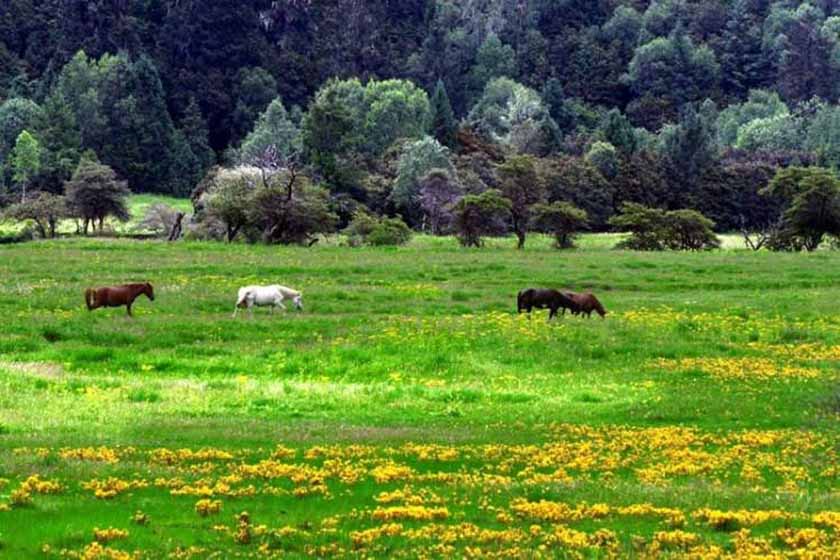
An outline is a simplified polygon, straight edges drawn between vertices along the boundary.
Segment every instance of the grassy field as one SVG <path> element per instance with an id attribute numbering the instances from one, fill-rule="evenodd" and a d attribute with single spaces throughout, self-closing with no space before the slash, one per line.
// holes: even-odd
<path id="1" fill-rule="evenodd" d="M 643 254 L 608 250 L 615 239 L 590 235 L 576 252 L 555 252 L 542 239 L 520 253 L 505 239 L 479 251 L 459 249 L 453 240 L 420 238 L 401 249 L 288 248 L 69 239 L 0 247 L 0 558 L 305 557 L 737 557 L 837 557 L 840 553 L 840 252 L 801 255 L 719 251 L 706 254 Z M 566 317 L 550 325 L 544 312 L 530 320 L 515 314 L 515 293 L 532 284 L 595 290 L 610 313 L 605 320 Z M 277 282 L 304 289 L 305 312 L 230 318 L 239 285 Z M 86 311 L 80 294 L 88 286 L 142 280 L 155 284 L 156 301 L 139 300 L 133 321 L 121 310 Z"/>
<path id="2" fill-rule="evenodd" d="M 148 209 L 155 204 L 164 204 L 187 213 L 192 212 L 192 205 L 189 199 L 177 198 L 159 195 L 141 194 L 128 196 L 127 204 L 131 219 L 126 222 L 119 222 L 115 220 L 108 220 L 107 227 L 113 233 L 119 234 L 136 233 L 144 233 L 137 229 L 138 224 L 144 217 Z M 12 236 L 21 232 L 27 225 L 22 223 L 0 219 L 0 236 Z M 76 233 L 76 223 L 71 220 L 63 220 L 57 229 L 60 234 L 68 235 Z"/>

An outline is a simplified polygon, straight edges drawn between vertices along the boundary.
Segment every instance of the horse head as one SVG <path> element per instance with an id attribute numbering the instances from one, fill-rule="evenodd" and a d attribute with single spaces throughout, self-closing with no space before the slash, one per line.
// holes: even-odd
<path id="1" fill-rule="evenodd" d="M 303 300 L 302 302 L 303 295 L 301 294 L 294 298 L 294 302 L 295 306 L 299 311 L 303 311 Z"/>
<path id="2" fill-rule="evenodd" d="M 153 288 L 151 284 L 147 282 L 144 285 L 142 294 L 143 292 L 150 299 L 148 300 L 154 301 L 155 297 Z"/>

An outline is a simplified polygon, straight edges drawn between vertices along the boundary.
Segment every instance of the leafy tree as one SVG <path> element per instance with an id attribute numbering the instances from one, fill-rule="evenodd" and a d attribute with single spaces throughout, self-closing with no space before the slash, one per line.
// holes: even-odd
<path id="1" fill-rule="evenodd" d="M 599 131 L 603 136 L 605 141 L 620 151 L 623 155 L 628 156 L 636 152 L 639 147 L 639 141 L 635 129 L 627 118 L 617 109 L 611 109 L 602 120 L 599 126 Z"/>
<path id="2" fill-rule="evenodd" d="M 531 225 L 535 230 L 553 235 L 556 241 L 556 246 L 560 249 L 573 248 L 576 233 L 585 227 L 587 223 L 587 217 L 586 212 L 566 202 L 557 202 L 550 204 L 537 204 L 532 209 Z"/>
<path id="3" fill-rule="evenodd" d="M 507 221 L 510 211 L 510 202 L 495 190 L 489 190 L 479 195 L 466 195 L 456 204 L 454 214 L 454 226 L 461 244 L 466 247 L 480 247 L 484 245 L 481 237 L 505 233 L 507 226 Z"/>
<path id="4" fill-rule="evenodd" d="M 366 242 L 373 246 L 396 246 L 408 244 L 412 236 L 412 230 L 399 217 L 393 218 L 383 218 L 376 223 L 367 237 Z"/>
<path id="5" fill-rule="evenodd" d="M 559 133 L 556 124 L 549 114 L 538 93 L 533 90 L 506 78 L 498 78 L 488 83 L 481 98 L 467 118 L 468 123 L 481 135 L 489 140 L 507 147 L 517 153 L 524 154 L 543 155 L 549 152 L 556 144 Z"/>
<path id="6" fill-rule="evenodd" d="M 826 167 L 840 168 L 840 106 L 826 106 L 819 109 L 808 124 L 805 133 L 804 148 L 815 155 L 819 164 Z"/>
<path id="7" fill-rule="evenodd" d="M 5 163 L 6 170 L 11 170 L 11 153 L 21 133 L 25 130 L 37 130 L 39 123 L 43 122 L 43 111 L 37 104 L 27 99 L 13 98 L 5 101 L 0 105 L 0 164 Z"/>
<path id="8" fill-rule="evenodd" d="M 592 144 L 586 154 L 586 160 L 600 171 L 600 172 L 606 179 L 611 180 L 615 178 L 618 172 L 619 164 L 619 159 L 617 150 L 613 145 L 607 142 L 598 141 Z"/>
<path id="9" fill-rule="evenodd" d="M 273 147 L 279 157 L 283 160 L 291 159 L 295 154 L 300 153 L 300 132 L 291 120 L 281 100 L 278 98 L 271 102 L 266 110 L 259 118 L 254 129 L 245 139 L 238 153 L 238 160 L 241 165 L 251 164 L 263 155 L 268 147 Z"/>
<path id="10" fill-rule="evenodd" d="M 223 226 L 225 237 L 228 243 L 232 242 L 250 222 L 251 201 L 256 187 L 257 177 L 240 170 L 219 170 L 210 180 L 210 185 L 206 188 L 205 203 L 208 218 L 218 220 Z"/>
<path id="11" fill-rule="evenodd" d="M 453 111 L 443 80 L 438 80 L 434 93 L 431 100 L 431 105 L 430 109 L 432 117 L 432 133 L 439 143 L 450 148 L 455 147 L 457 126 Z"/>
<path id="12" fill-rule="evenodd" d="M 700 100 L 711 95 L 718 82 L 720 69 L 713 52 L 706 46 L 697 46 L 679 25 L 667 38 L 659 37 L 637 48 L 628 68 L 625 79 L 637 96 L 645 94 L 669 100 L 678 107 L 687 102 Z"/>
<path id="13" fill-rule="evenodd" d="M 736 146 L 741 129 L 756 119 L 770 119 L 789 115 L 788 108 L 776 92 L 761 90 L 751 90 L 748 99 L 742 103 L 731 105 L 720 112 L 717 120 L 718 138 L 720 144 L 724 147 Z"/>
<path id="14" fill-rule="evenodd" d="M 113 169 L 94 160 L 83 156 L 70 180 L 65 183 L 65 189 L 68 208 L 71 215 L 83 220 L 83 233 L 87 235 L 90 223 L 101 233 L 103 229 L 104 220 L 110 216 L 122 221 L 127 221 L 130 217 L 126 203 L 126 199 L 130 192 L 125 181 L 118 180 L 116 174 Z"/>
<path id="15" fill-rule="evenodd" d="M 788 203 L 782 217 L 782 227 L 776 239 L 771 242 L 771 247 L 776 249 L 797 250 L 803 248 L 809 251 L 815 251 L 820 246 L 826 236 L 840 236 L 840 182 L 833 172 L 825 169 L 792 167 L 779 170 L 764 192 L 769 195 L 779 196 Z"/>
<path id="16" fill-rule="evenodd" d="M 400 139 L 411 139 L 420 138 L 425 134 L 430 121 L 430 107 L 427 93 L 410 82 L 402 80 L 388 80 L 386 81 L 371 81 L 366 85 L 364 101 L 365 105 L 364 130 L 367 141 L 365 146 L 372 155 L 379 155 L 387 148 Z"/>
<path id="17" fill-rule="evenodd" d="M 649 40 L 653 38 L 668 36 L 677 26 L 684 14 L 688 14 L 688 8 L 685 0 L 652 0 L 643 15 L 642 21 L 645 39 Z"/>
<path id="18" fill-rule="evenodd" d="M 5 210 L 4 215 L 13 220 L 34 222 L 41 238 L 55 238 L 58 221 L 67 215 L 67 210 L 65 198 L 43 191 L 17 204 L 12 205 Z"/>
<path id="19" fill-rule="evenodd" d="M 513 230 L 518 240 L 518 248 L 523 250 L 531 217 L 531 207 L 544 199 L 545 195 L 545 189 L 533 158 L 528 156 L 516 156 L 508 159 L 504 164 L 499 167 L 499 176 L 501 184 L 501 193 L 510 203 L 510 213 Z"/>
<path id="20" fill-rule="evenodd" d="M 585 159 L 567 156 L 544 161 L 542 165 L 541 173 L 547 189 L 549 202 L 567 201 L 586 211 L 590 223 L 594 229 L 602 229 L 606 227 L 608 218 L 613 212 L 613 188 L 596 167 Z"/>
<path id="21" fill-rule="evenodd" d="M 602 27 L 603 37 L 609 41 L 616 41 L 623 45 L 626 49 L 633 49 L 636 45 L 639 39 L 644 23 L 642 15 L 636 9 L 631 6 L 622 6 L 617 7 L 608 21 Z"/>
<path id="22" fill-rule="evenodd" d="M 470 79 L 472 90 L 477 98 L 491 80 L 501 77 L 513 78 L 517 77 L 516 54 L 512 47 L 503 43 L 495 33 L 490 33 L 477 51 L 476 62 L 470 73 Z"/>
<path id="23" fill-rule="evenodd" d="M 449 228 L 453 218 L 453 210 L 454 206 L 463 194 L 462 189 L 447 169 L 433 169 L 420 180 L 419 204 L 425 216 L 425 222 L 433 234 L 438 235 L 443 233 Z"/>
<path id="24" fill-rule="evenodd" d="M 397 174 L 391 197 L 396 205 L 403 210 L 410 223 L 416 222 L 420 210 L 419 206 L 420 184 L 422 179 L 430 172 L 435 169 L 441 169 L 453 175 L 454 170 L 450 161 L 450 154 L 449 150 L 432 137 L 427 137 L 408 144 L 404 147 L 400 156 L 397 168 Z"/>
<path id="25" fill-rule="evenodd" d="M 249 210 L 250 220 L 260 232 L 261 239 L 267 243 L 296 244 L 312 244 L 318 239 L 313 236 L 323 233 L 331 233 L 335 231 L 337 217 L 330 209 L 328 190 L 312 183 L 309 178 L 289 169 L 267 176 L 262 184 L 255 190 Z"/>
<path id="26" fill-rule="evenodd" d="M 21 187 L 21 202 L 25 201 L 26 197 L 27 187 L 32 179 L 40 170 L 41 151 L 42 151 L 40 144 L 28 131 L 23 130 L 18 137 L 11 155 L 11 161 L 13 172 L 13 180 Z"/>

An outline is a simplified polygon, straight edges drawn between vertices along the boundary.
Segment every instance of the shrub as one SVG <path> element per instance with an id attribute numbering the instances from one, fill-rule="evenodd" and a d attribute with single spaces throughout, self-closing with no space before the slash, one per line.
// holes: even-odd
<path id="1" fill-rule="evenodd" d="M 610 219 L 611 225 L 631 234 L 630 238 L 618 244 L 617 248 L 646 251 L 677 250 L 689 250 L 696 251 L 717 248 L 721 244 L 712 230 L 714 222 L 695 210 L 685 210 L 667 211 L 655 208 L 650 208 L 634 203 L 624 203 L 621 214 Z"/>
<path id="2" fill-rule="evenodd" d="M 364 244 L 375 246 L 396 246 L 405 244 L 411 239 L 412 231 L 401 218 L 378 218 L 365 211 L 358 211 L 349 225 L 343 232 L 348 235 L 351 245 L 356 246 Z"/>

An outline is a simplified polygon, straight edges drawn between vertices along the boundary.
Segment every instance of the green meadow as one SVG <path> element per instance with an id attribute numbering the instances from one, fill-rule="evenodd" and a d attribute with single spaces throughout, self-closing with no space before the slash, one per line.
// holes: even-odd
<path id="1" fill-rule="evenodd" d="M 578 251 L 555 252 L 546 238 L 533 238 L 522 252 L 509 240 L 494 240 L 481 250 L 463 250 L 453 239 L 419 237 L 402 248 L 355 249 L 331 242 L 309 248 L 75 239 L 0 246 L 0 557 L 158 558 L 253 557 L 569 557 L 731 555 L 751 551 L 793 556 L 808 547 L 829 557 L 839 550 L 840 252 L 781 254 L 730 249 L 699 254 L 646 254 L 611 250 L 614 236 L 585 236 Z M 516 292 L 531 285 L 594 291 L 610 313 L 605 319 L 516 315 Z M 270 314 L 265 308 L 231 318 L 239 286 L 256 283 L 280 283 L 303 290 L 305 311 Z M 132 321 L 122 309 L 87 311 L 82 302 L 85 287 L 149 280 L 155 287 L 155 301 L 137 300 Z"/>

